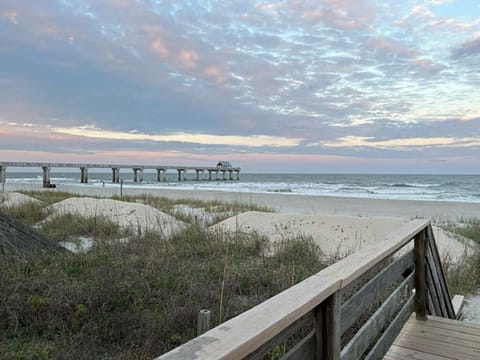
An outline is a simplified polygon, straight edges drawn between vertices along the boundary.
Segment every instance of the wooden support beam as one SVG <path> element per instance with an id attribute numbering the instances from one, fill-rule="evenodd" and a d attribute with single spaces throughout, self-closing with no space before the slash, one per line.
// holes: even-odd
<path id="1" fill-rule="evenodd" d="M 341 297 L 339 291 L 336 291 L 315 309 L 315 333 L 316 339 L 315 360 L 340 360 L 341 343 L 340 320 L 341 312 L 340 301 Z"/>
<path id="2" fill-rule="evenodd" d="M 426 320 L 427 316 L 427 295 L 426 272 L 426 259 L 427 247 L 428 243 L 426 240 L 426 233 L 424 229 L 415 236 L 414 241 L 414 252 L 415 274 L 415 307 L 416 315 L 417 319 Z"/>

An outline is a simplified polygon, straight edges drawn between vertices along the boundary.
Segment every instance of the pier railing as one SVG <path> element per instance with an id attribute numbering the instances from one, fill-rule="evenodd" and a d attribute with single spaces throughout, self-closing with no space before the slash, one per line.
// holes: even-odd
<path id="1" fill-rule="evenodd" d="M 417 318 L 425 319 L 428 314 L 452 319 L 458 317 L 462 302 L 460 298 L 455 299 L 456 309 L 452 303 L 430 222 L 426 220 L 414 220 L 389 235 L 384 240 L 363 249 L 351 255 L 262 303 L 158 358 L 162 360 L 172 359 L 261 359 L 273 349 L 291 344 L 283 359 L 375 359 L 382 358 L 409 317 L 415 310 Z"/>

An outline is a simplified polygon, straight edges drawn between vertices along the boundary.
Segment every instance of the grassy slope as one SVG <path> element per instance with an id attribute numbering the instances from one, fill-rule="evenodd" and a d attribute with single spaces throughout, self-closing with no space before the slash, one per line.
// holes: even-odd
<path id="1" fill-rule="evenodd" d="M 274 250 L 274 256 L 265 257 L 263 253 L 268 243 L 266 239 L 255 235 L 237 235 L 212 234 L 192 226 L 173 238 L 167 239 L 158 234 L 150 234 L 123 244 L 107 241 L 122 235 L 114 225 L 102 219 L 86 219 L 64 216 L 44 227 L 43 231 L 58 239 L 68 234 L 94 235 L 98 241 L 93 250 L 85 254 L 47 255 L 40 257 L 5 256 L 0 263 L 0 358 L 10 359 L 37 358 L 76 358 L 80 359 L 103 358 L 129 359 L 134 358 L 152 358 L 194 337 L 198 310 L 205 308 L 211 309 L 215 325 L 246 310 L 321 269 L 325 266 L 319 259 L 319 249 L 308 239 L 286 240 Z M 26 219 L 41 219 L 44 215 L 38 215 L 38 209 L 32 208 L 32 214 L 26 208 L 16 214 Z M 162 199 L 149 199 L 146 203 L 161 207 Z M 222 204 L 199 204 L 195 206 L 226 206 Z M 236 208 L 232 212 L 247 210 Z M 42 198 L 48 204 L 51 199 Z"/>

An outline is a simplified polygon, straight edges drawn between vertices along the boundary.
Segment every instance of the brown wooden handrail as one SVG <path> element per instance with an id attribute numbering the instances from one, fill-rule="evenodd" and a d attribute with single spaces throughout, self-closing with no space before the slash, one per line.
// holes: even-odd
<path id="1" fill-rule="evenodd" d="M 455 314 L 433 236 L 430 220 L 414 220 L 389 234 L 384 240 L 364 248 L 275 296 L 163 355 L 156 359 L 229 359 L 258 358 L 284 339 L 286 332 L 302 319 L 313 319 L 313 331 L 285 356 L 289 359 L 298 358 L 333 359 L 354 359 L 361 355 L 371 358 L 375 358 L 386 351 L 412 311 L 412 304 L 421 318 L 428 313 L 433 315 L 454 318 Z M 386 282 L 390 285 L 397 284 L 396 288 L 362 326 L 349 342 L 342 347 L 341 338 L 345 329 L 358 319 L 349 317 L 358 316 L 348 309 L 353 305 L 357 308 L 367 308 L 369 304 L 361 303 L 368 297 L 361 295 L 374 292 L 384 287 Z M 385 262 L 414 239 L 415 248 L 387 266 Z M 353 292 L 352 296 L 342 304 L 342 297 Z M 413 271 L 414 259 L 416 267 Z M 364 353 L 370 348 L 370 353 Z M 414 283 L 416 290 L 413 294 Z"/>

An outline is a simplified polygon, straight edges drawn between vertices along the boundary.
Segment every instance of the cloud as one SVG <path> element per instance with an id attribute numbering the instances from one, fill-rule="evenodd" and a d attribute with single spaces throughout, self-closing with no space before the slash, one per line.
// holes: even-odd
<path id="1" fill-rule="evenodd" d="M 56 135 L 66 150 L 70 141 L 78 152 L 87 147 L 97 152 L 104 146 L 111 150 L 146 151 L 173 149 L 190 153 L 195 149 L 233 155 L 254 148 L 260 154 L 279 153 L 353 156 L 357 154 L 367 157 L 397 156 L 405 149 L 423 148 L 433 157 L 452 152 L 463 154 L 475 147 L 480 106 L 477 100 L 480 21 L 475 11 L 451 11 L 451 6 L 441 1 L 384 2 L 335 0 L 194 2 L 185 1 L 161 2 L 71 0 L 61 2 L 19 1 L 0 2 L 0 85 L 0 116 L 10 122 L 33 124 L 46 133 L 44 142 L 28 141 L 33 137 L 13 131 L 7 146 L 47 149 Z M 394 139 L 429 138 L 403 146 Z M 49 127 L 67 129 L 70 133 L 51 133 Z M 94 129 L 80 128 L 84 124 L 94 124 Z M 132 123 L 138 132 L 131 135 Z M 341 144 L 345 146 L 326 146 L 322 144 Z M 71 133 L 81 129 L 83 135 Z"/>
<path id="2" fill-rule="evenodd" d="M 475 39 L 467 41 L 464 42 L 455 48 L 453 50 L 453 56 L 456 58 L 475 56 L 480 54 L 480 36 L 479 36 L 475 38 Z"/>
<path id="3" fill-rule="evenodd" d="M 187 69 L 194 69 L 197 67 L 198 55 L 195 51 L 191 50 L 182 50 L 179 55 L 178 58 L 183 67 Z"/>
<path id="4" fill-rule="evenodd" d="M 298 146 L 303 139 L 262 135 L 239 136 L 233 135 L 196 134 L 183 132 L 166 135 L 153 135 L 140 133 L 108 131 L 86 127 L 81 128 L 53 128 L 54 133 L 73 135 L 97 139 L 129 140 L 144 141 L 167 142 L 175 142 L 190 143 L 208 145 L 221 145 L 230 146 L 253 147 L 293 147 Z"/>
<path id="5" fill-rule="evenodd" d="M 385 140 L 376 140 L 370 137 L 348 136 L 342 138 L 335 142 L 328 142 L 321 144 L 324 146 L 333 148 L 338 147 L 346 147 L 350 148 L 357 147 L 367 147 L 381 149 L 393 148 L 398 149 L 403 149 L 429 147 L 435 146 L 448 147 L 454 146 L 461 147 L 465 147 L 480 146 L 480 137 L 468 137 L 464 138 L 444 137 L 436 137 L 428 138 L 424 137 L 410 138 L 401 138 Z"/>
<path id="6" fill-rule="evenodd" d="M 418 58 L 413 60 L 412 59 L 412 63 L 416 65 L 423 71 L 425 71 L 431 73 L 437 73 L 447 68 L 445 67 L 447 66 L 437 63 L 436 63 L 429 59 L 423 58 Z"/>

